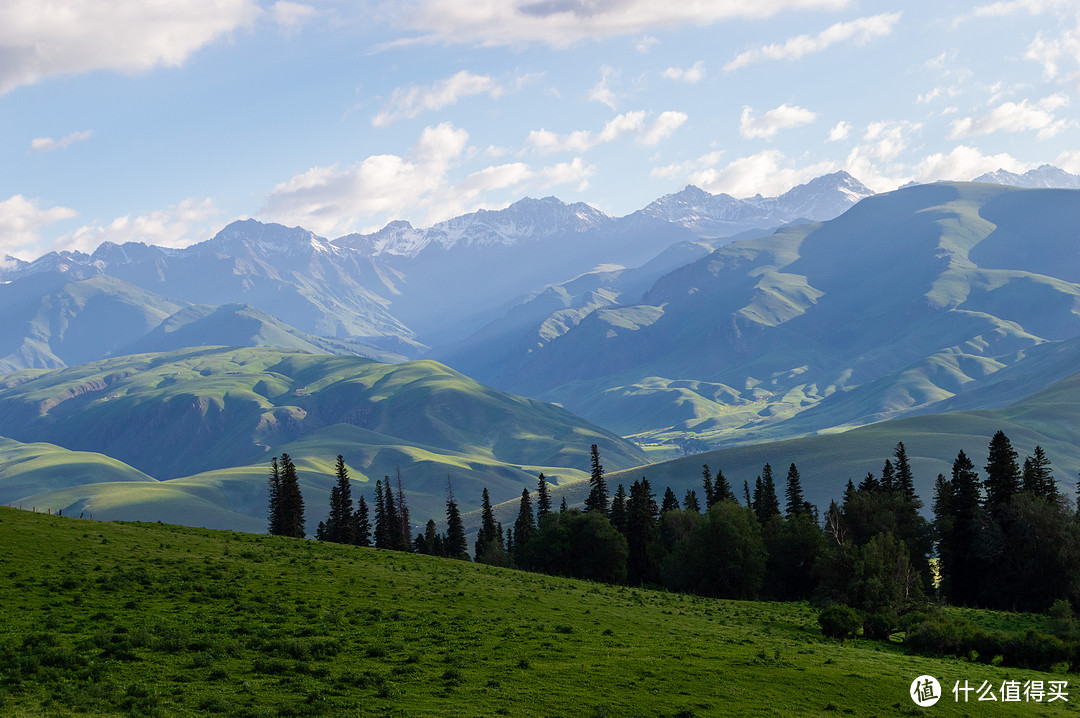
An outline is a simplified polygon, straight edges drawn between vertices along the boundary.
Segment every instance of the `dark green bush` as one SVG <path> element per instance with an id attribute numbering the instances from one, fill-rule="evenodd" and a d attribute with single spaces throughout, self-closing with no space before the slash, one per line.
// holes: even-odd
<path id="1" fill-rule="evenodd" d="M 837 638 L 842 640 L 855 634 L 862 625 L 862 618 L 859 612 L 848 606 L 841 604 L 835 604 L 826 608 L 819 614 L 818 621 L 824 635 L 828 637 Z"/>

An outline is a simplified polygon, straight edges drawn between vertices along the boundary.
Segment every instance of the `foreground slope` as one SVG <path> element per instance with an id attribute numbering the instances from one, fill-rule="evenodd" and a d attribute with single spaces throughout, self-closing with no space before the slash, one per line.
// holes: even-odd
<path id="1" fill-rule="evenodd" d="M 174 512 L 162 517 L 160 506 L 167 491 L 182 491 L 260 521 L 265 512 L 265 481 L 270 457 L 285 451 L 296 457 L 315 525 L 332 482 L 334 456 L 343 453 L 354 478 L 368 493 L 375 480 L 402 470 L 417 519 L 441 515 L 449 473 L 462 506 L 478 506 L 484 485 L 499 500 L 517 495 L 540 471 L 565 478 L 579 477 L 587 470 L 590 444 L 596 443 L 612 466 L 629 467 L 646 461 L 638 448 L 558 407 L 492 390 L 435 362 L 425 361 L 388 365 L 357 357 L 316 355 L 266 349 L 207 347 L 158 354 L 131 355 L 49 372 L 26 370 L 0 376 L 0 435 L 23 442 L 45 441 L 68 449 L 104 454 L 160 481 L 147 486 L 100 484 L 85 490 L 69 485 L 43 505 L 59 508 L 80 505 L 124 510 L 109 516 L 133 518 L 139 505 L 150 511 L 142 517 L 178 519 Z M 0 493 L 4 502 L 23 500 L 37 491 L 26 494 Z"/>
<path id="2" fill-rule="evenodd" d="M 863 424 L 889 418 L 938 410 L 938 403 L 977 389 L 1000 369 L 1020 363 L 1042 344 L 1080 337 L 1080 190 L 1024 190 L 988 184 L 943 183 L 914 187 L 868 198 L 833 221 L 785 228 L 770 236 L 731 244 L 660 279 L 637 305 L 598 308 L 562 335 L 517 361 L 479 377 L 510 390 L 551 400 L 625 434 L 649 432 L 672 435 L 694 433 L 711 442 L 742 443 Z M 862 391 L 858 401 L 848 400 L 851 391 Z"/>
<path id="3" fill-rule="evenodd" d="M 281 538 L 143 524 L 116 524 L 54 518 L 0 507 L 0 602 L 8 609 L 0 645 L 0 710 L 9 715 L 328 716 L 682 716 L 750 716 L 915 715 L 907 690 L 914 677 L 929 673 L 951 687 L 954 681 L 1058 680 L 1053 674 L 907 656 L 899 646 L 855 640 L 842 644 L 821 638 L 813 609 L 805 605 L 727 601 L 593 584 L 435 558 Z M 1074 712 L 1061 702 L 1036 704 L 978 703 L 979 716 L 1060 716 Z M 932 711 L 943 716 L 974 715 L 976 706 L 955 704 L 949 694 Z M 1034 617 L 1009 616 L 1024 626 L 1040 625 Z"/>

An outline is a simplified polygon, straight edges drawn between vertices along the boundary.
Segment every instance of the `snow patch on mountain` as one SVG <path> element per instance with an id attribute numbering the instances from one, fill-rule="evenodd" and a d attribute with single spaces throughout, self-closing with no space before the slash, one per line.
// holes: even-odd
<path id="1" fill-rule="evenodd" d="M 1080 189 L 1080 175 L 1072 174 L 1052 165 L 1045 164 L 1021 175 L 1001 169 L 975 177 L 972 181 L 998 184 L 1026 188 L 1047 188 Z"/>

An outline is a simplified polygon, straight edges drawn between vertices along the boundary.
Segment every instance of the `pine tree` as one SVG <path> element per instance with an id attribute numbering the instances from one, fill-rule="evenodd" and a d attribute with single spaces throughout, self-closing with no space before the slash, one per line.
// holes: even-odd
<path id="1" fill-rule="evenodd" d="M 647 479 L 643 478 L 631 485 L 627 507 L 627 529 L 626 536 L 628 552 L 627 580 L 632 586 L 655 579 L 658 569 L 653 563 L 649 547 L 656 539 L 659 510 Z"/>
<path id="2" fill-rule="evenodd" d="M 678 501 L 674 493 L 670 487 L 667 487 L 663 498 L 660 510 L 661 514 L 671 511 L 677 511 L 680 509 Z"/>
<path id="3" fill-rule="evenodd" d="M 467 542 L 463 524 L 458 506 L 455 500 L 448 479 L 448 497 L 446 506 L 447 522 L 447 531 L 444 543 L 445 554 L 450 558 L 455 559 L 469 560 Z"/>
<path id="4" fill-rule="evenodd" d="M 715 492 L 711 472 L 708 465 L 704 463 L 702 472 L 703 480 L 703 488 L 707 507 L 711 507 L 716 501 Z"/>
<path id="5" fill-rule="evenodd" d="M 989 445 L 987 463 L 985 467 L 986 477 L 984 484 L 986 492 L 985 507 L 992 518 L 998 518 L 1006 504 L 1020 489 L 1021 472 L 1017 462 L 1017 454 L 1004 432 L 999 430 L 995 433 Z"/>
<path id="6" fill-rule="evenodd" d="M 701 506 L 695 491 L 691 489 L 686 492 L 683 503 L 684 510 L 688 512 L 701 513 Z"/>
<path id="7" fill-rule="evenodd" d="M 568 512 L 568 508 L 567 501 L 564 495 L 561 499 L 559 514 L 565 514 Z"/>
<path id="8" fill-rule="evenodd" d="M 791 463 L 787 477 L 787 483 L 785 492 L 786 500 L 786 515 L 789 517 L 809 513 L 809 506 L 805 500 L 801 485 L 801 481 L 799 473 L 795 464 Z"/>
<path id="9" fill-rule="evenodd" d="M 886 459 L 881 472 L 880 487 L 882 491 L 889 492 L 896 490 L 895 475 L 895 470 L 891 460 Z"/>
<path id="10" fill-rule="evenodd" d="M 387 549 L 409 551 L 408 534 L 403 532 L 401 518 L 394 499 L 394 492 L 391 486 L 388 474 L 384 479 L 384 509 L 387 526 L 388 543 Z"/>
<path id="11" fill-rule="evenodd" d="M 900 492 L 903 497 L 909 501 L 913 501 L 917 500 L 913 473 L 908 460 L 903 442 L 899 442 L 894 451 L 894 456 L 896 460 L 895 467 L 895 489 Z"/>
<path id="12" fill-rule="evenodd" d="M 866 493 L 874 493 L 878 491 L 880 487 L 879 483 L 872 472 L 868 472 L 866 476 L 857 488 L 858 491 Z"/>
<path id="13" fill-rule="evenodd" d="M 744 501 L 746 506 L 753 509 L 753 502 L 748 484 L 746 480 L 744 480 Z M 757 478 L 760 480 L 760 477 Z"/>
<path id="14" fill-rule="evenodd" d="M 753 498 L 754 510 L 761 522 L 766 524 L 772 517 L 780 515 L 779 503 L 776 492 L 771 466 L 768 462 L 764 467 L 761 475 L 756 483 L 755 494 Z"/>
<path id="15" fill-rule="evenodd" d="M 371 536 L 372 530 L 369 518 L 369 510 L 365 498 L 361 495 L 357 503 L 357 507 L 353 514 L 354 526 L 352 535 L 355 545 L 365 547 L 371 547 Z"/>
<path id="16" fill-rule="evenodd" d="M 980 503 L 980 482 L 972 463 L 964 452 L 960 451 L 953 464 L 949 490 L 941 502 L 948 510 L 942 521 L 938 521 L 939 539 L 939 552 L 943 548 L 941 570 L 948 600 L 955 605 L 973 605 L 978 602 L 983 581 L 982 573 L 985 563 L 980 547 L 983 542 L 982 533 L 982 509 Z"/>
<path id="17" fill-rule="evenodd" d="M 392 537 L 387 517 L 383 487 L 381 480 L 377 480 L 375 490 L 376 497 L 374 531 L 374 544 L 375 548 L 384 549 L 392 548 Z"/>
<path id="18" fill-rule="evenodd" d="M 400 467 L 395 467 L 396 479 L 397 501 L 396 507 L 401 527 L 401 534 L 404 546 L 402 550 L 409 550 L 407 543 L 412 530 L 406 498 L 403 487 L 402 476 Z"/>
<path id="19" fill-rule="evenodd" d="M 520 556 L 536 532 L 536 526 L 534 522 L 530 496 L 527 488 L 523 488 L 518 515 L 513 528 L 514 544 L 512 548 L 508 542 L 507 550 L 518 559 L 520 564 Z"/>
<path id="20" fill-rule="evenodd" d="M 627 499 L 624 487 L 620 482 L 617 489 L 608 518 L 612 525 L 621 533 L 625 535 L 627 527 L 627 510 L 626 501 Z"/>
<path id="21" fill-rule="evenodd" d="M 297 538 L 305 538 L 304 501 L 299 487 L 298 478 L 295 467 L 288 454 L 283 453 L 281 457 L 280 483 L 278 497 L 281 522 L 281 535 Z"/>
<path id="22" fill-rule="evenodd" d="M 1051 464 L 1041 447 L 1037 445 L 1034 451 L 1034 455 L 1025 459 L 1022 477 L 1022 490 L 1047 499 L 1057 498 L 1058 493 L 1052 471 Z"/>
<path id="23" fill-rule="evenodd" d="M 726 500 L 735 501 L 736 497 L 729 482 L 724 475 L 722 471 L 718 469 L 714 479 L 714 504 Z"/>
<path id="24" fill-rule="evenodd" d="M 502 545 L 502 532 L 497 527 L 493 514 L 488 490 L 485 486 L 482 493 L 482 523 L 474 544 L 474 557 L 479 562 L 482 555 L 492 550 L 495 544 Z"/>
<path id="25" fill-rule="evenodd" d="M 548 492 L 546 479 L 543 473 L 540 473 L 538 477 L 537 500 L 537 510 L 536 521 L 538 526 L 545 516 L 551 513 L 551 504 L 550 497 Z"/>
<path id="26" fill-rule="evenodd" d="M 597 444 L 592 444 L 591 449 L 591 459 L 590 492 L 585 501 L 584 508 L 586 512 L 598 512 L 606 516 L 608 510 L 608 494 L 602 465 L 600 459 Z"/>
<path id="27" fill-rule="evenodd" d="M 354 526 L 352 511 L 351 486 L 342 455 L 338 455 L 335 471 L 337 481 L 330 493 L 328 517 L 322 531 L 324 540 L 339 543 L 352 543 L 352 533 Z"/>
<path id="28" fill-rule="evenodd" d="M 429 519 L 425 527 L 425 531 L 423 535 L 424 553 L 431 555 L 438 555 L 438 535 L 436 523 L 433 519 Z"/>
<path id="29" fill-rule="evenodd" d="M 281 513 L 280 490 L 280 479 L 281 475 L 280 468 L 277 457 L 273 457 L 271 463 L 271 471 L 268 481 L 268 533 L 272 535 L 279 535 L 283 533 L 283 529 Z"/>

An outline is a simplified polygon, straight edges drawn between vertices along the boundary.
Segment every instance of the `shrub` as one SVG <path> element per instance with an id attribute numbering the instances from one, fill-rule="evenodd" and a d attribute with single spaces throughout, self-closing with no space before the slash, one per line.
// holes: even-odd
<path id="1" fill-rule="evenodd" d="M 853 635 L 862 625 L 862 619 L 860 613 L 851 607 L 841 604 L 835 604 L 826 608 L 819 614 L 818 621 L 823 634 L 828 637 L 844 639 Z"/>

